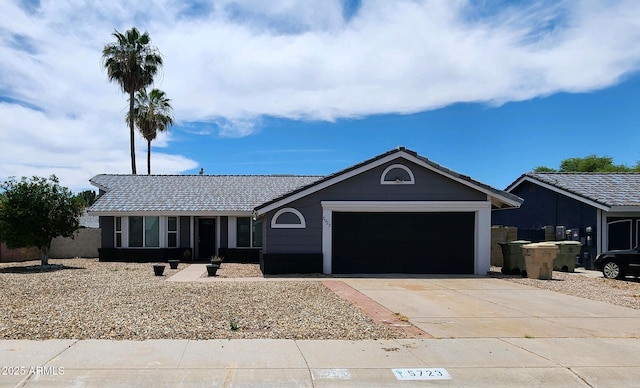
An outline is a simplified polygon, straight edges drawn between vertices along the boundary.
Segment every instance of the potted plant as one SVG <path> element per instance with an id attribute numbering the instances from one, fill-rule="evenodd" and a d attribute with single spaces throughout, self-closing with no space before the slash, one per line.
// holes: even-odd
<path id="1" fill-rule="evenodd" d="M 222 262 L 224 258 L 223 257 L 219 255 L 214 255 L 216 256 L 212 256 L 210 262 L 211 260 L 211 264 L 214 264 L 221 265 Z"/>
<path id="2" fill-rule="evenodd" d="M 162 276 L 165 268 L 166 266 L 163 264 L 154 264 L 153 267 L 155 276 Z"/>
<path id="3" fill-rule="evenodd" d="M 206 265 L 208 276 L 215 276 L 217 272 L 218 268 L 219 269 L 223 259 L 221 256 L 217 255 L 211 258 L 211 264 Z"/>
<path id="4" fill-rule="evenodd" d="M 191 250 L 190 249 L 186 249 L 183 253 L 183 261 L 186 262 L 191 262 L 192 258 Z"/>
<path id="5" fill-rule="evenodd" d="M 169 266 L 170 264 L 170 269 L 177 269 L 180 261 L 176 259 L 172 259 L 174 260 L 168 260 Z"/>

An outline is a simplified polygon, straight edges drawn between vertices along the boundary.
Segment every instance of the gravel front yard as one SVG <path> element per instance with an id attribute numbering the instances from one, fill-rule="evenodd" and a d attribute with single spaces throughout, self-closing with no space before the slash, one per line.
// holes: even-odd
<path id="1" fill-rule="evenodd" d="M 40 262 L 0 263 L 0 291 L 3 303 L 0 312 L 0 339 L 197 339 L 230 338 L 328 339 L 353 340 L 403 338 L 402 333 L 374 323 L 358 309 L 329 290 L 319 280 L 281 281 L 195 282 L 191 283 L 167 282 L 165 277 L 154 277 L 151 264 L 129 263 L 103 263 L 90 259 L 49 260 L 53 264 L 63 264 L 65 268 L 46 272 L 25 270 L 25 266 L 36 265 Z M 625 281 L 596 278 L 555 271 L 550 281 L 504 276 L 494 267 L 489 276 L 563 293 L 633 308 L 640 309 L 640 282 L 633 279 Z M 218 273 L 222 277 L 248 277 L 261 276 L 256 265 L 224 263 Z M 177 273 L 166 266 L 165 275 Z"/>
<path id="2" fill-rule="evenodd" d="M 510 281 L 566 294 L 636 309 L 640 309 L 640 279 L 632 278 L 626 278 L 626 280 L 605 279 L 601 276 L 596 278 L 575 273 L 570 273 L 554 271 L 552 276 L 552 280 L 544 280 L 524 278 L 517 276 L 502 275 L 499 267 L 492 267 L 489 276 L 501 278 Z"/>
<path id="3" fill-rule="evenodd" d="M 19 269 L 39 262 L 0 264 L 0 291 L 3 301 L 0 313 L 0 338 L 7 339 L 201 339 L 224 338 L 333 339 L 351 340 L 397 338 L 402 334 L 375 323 L 358 309 L 336 295 L 318 281 L 284 281 L 272 282 L 256 281 L 189 283 L 167 282 L 165 277 L 155 277 L 151 264 L 98 262 L 93 259 L 52 260 L 50 264 L 63 264 L 65 269 L 47 272 L 25 271 Z M 234 268 L 237 276 L 256 276 L 256 266 L 236 265 L 224 263 L 219 271 L 222 277 L 233 276 Z M 164 275 L 170 275 L 178 271 L 169 269 L 168 264 Z"/>

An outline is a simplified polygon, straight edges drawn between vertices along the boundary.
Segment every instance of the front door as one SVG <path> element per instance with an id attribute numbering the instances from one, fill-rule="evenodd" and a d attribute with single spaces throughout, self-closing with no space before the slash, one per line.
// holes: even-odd
<path id="1" fill-rule="evenodd" d="M 215 255 L 215 240 L 215 219 L 211 218 L 199 218 L 198 221 L 198 259 L 209 259 Z"/>

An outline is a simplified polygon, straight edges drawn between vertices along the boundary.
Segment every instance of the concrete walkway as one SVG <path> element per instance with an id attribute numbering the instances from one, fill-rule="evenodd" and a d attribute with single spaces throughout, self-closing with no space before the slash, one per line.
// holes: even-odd
<path id="1" fill-rule="evenodd" d="M 282 340 L 168 340 L 122 341 L 98 340 L 0 341 L 0 386 L 216 386 L 225 387 L 264 386 L 318 387 L 349 386 L 492 386 L 633 387 L 640 381 L 640 311 L 529 287 L 498 279 L 479 277 L 458 277 L 404 278 L 391 276 L 375 278 L 334 278 L 330 281 L 341 281 L 390 311 L 400 313 L 434 338 L 356 341 Z M 426 381 L 427 377 L 442 380 Z"/>

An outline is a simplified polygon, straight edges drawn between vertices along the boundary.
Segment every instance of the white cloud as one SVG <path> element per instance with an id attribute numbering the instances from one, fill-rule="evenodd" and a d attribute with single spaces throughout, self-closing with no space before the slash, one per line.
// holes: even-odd
<path id="1" fill-rule="evenodd" d="M 0 160 L 0 176 L 59 173 L 62 182 L 76 189 L 86 187 L 88 178 L 97 173 L 129 172 L 128 132 L 123 118 L 127 103 L 115 84 L 108 83 L 100 62 L 101 47 L 112 40 L 113 29 L 124 31 L 133 25 L 147 31 L 165 56 L 165 66 L 158 85 L 171 97 L 179 126 L 188 132 L 209 133 L 225 137 L 249 136 L 259 130 L 262 116 L 330 121 L 383 113 L 407 113 L 439 108 L 457 102 L 482 102 L 494 104 L 540 97 L 561 91 L 585 92 L 609 86 L 638 69 L 640 62 L 640 2 L 629 0 L 521 2 L 502 9 L 480 9 L 486 2 L 452 1 L 365 1 L 349 21 L 344 19 L 340 0 L 218 1 L 211 5 L 206 1 L 44 1 L 34 13 L 20 7 L 17 0 L 0 2 L 0 102 L 0 139 L 4 148 Z M 175 173 L 194 168 L 198 163 L 182 156 L 153 152 L 153 172 Z M 144 140 L 137 137 L 138 170 L 146 172 Z M 171 134 L 161 136 L 154 145 L 169 150 L 173 138 Z"/>

